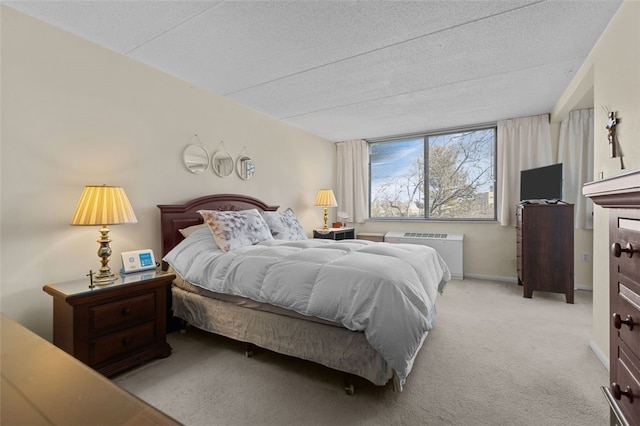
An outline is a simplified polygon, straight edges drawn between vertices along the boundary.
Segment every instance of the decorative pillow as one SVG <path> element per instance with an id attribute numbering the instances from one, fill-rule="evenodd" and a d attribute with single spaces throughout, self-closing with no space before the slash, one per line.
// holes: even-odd
<path id="1" fill-rule="evenodd" d="M 203 217 L 205 222 L 209 227 L 217 244 L 223 252 L 245 246 L 257 244 L 262 241 L 273 239 L 268 227 L 264 220 L 256 208 L 251 210 L 233 211 L 198 210 L 198 213 Z"/>
<path id="2" fill-rule="evenodd" d="M 283 240 L 306 240 L 307 237 L 303 229 L 299 223 L 293 211 L 289 208 L 282 213 L 274 212 L 262 212 L 262 215 L 266 222 L 274 239 Z"/>
<path id="3" fill-rule="evenodd" d="M 208 227 L 209 226 L 205 223 L 202 224 L 190 226 L 186 228 L 179 229 L 179 231 L 185 238 L 192 234 L 195 231 L 202 228 Z"/>

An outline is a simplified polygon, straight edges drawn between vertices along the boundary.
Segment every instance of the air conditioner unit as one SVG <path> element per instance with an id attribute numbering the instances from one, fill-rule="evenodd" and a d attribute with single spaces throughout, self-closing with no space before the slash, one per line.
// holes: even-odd
<path id="1" fill-rule="evenodd" d="M 464 234 L 432 233 L 408 232 L 386 232 L 384 239 L 385 242 L 394 243 L 404 243 L 424 245 L 434 248 L 440 255 L 449 267 L 452 277 L 458 279 L 463 279 L 463 246 Z"/>

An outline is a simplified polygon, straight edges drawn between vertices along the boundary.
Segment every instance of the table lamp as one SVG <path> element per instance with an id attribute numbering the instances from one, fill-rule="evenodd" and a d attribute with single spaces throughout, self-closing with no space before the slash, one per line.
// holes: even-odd
<path id="1" fill-rule="evenodd" d="M 328 228 L 327 224 L 328 220 L 327 207 L 335 207 L 338 205 L 335 197 L 331 189 L 322 189 L 318 191 L 314 205 L 317 206 L 322 206 L 324 209 L 324 221 L 322 230 L 327 232 Z"/>
<path id="2" fill-rule="evenodd" d="M 121 187 L 108 186 L 104 185 L 100 186 L 91 185 L 84 188 L 70 225 L 101 225 L 99 244 L 98 255 L 101 259 L 101 268 L 93 277 L 93 283 L 100 285 L 108 284 L 114 281 L 115 277 L 108 264 L 111 251 L 109 244 L 112 240 L 108 237 L 109 230 L 106 225 L 129 223 L 137 223 L 136 216 L 124 191 Z"/>

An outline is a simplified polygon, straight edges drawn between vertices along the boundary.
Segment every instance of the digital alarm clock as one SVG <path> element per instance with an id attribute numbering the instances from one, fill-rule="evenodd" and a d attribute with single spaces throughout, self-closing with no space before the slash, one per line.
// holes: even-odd
<path id="1" fill-rule="evenodd" d="M 134 251 L 124 252 L 121 253 L 124 273 L 129 273 L 142 271 L 157 268 L 152 250 L 148 249 Z"/>

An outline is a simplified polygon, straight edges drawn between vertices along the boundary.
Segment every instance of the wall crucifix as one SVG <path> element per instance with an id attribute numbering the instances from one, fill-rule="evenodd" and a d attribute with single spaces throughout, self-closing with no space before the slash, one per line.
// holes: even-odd
<path id="1" fill-rule="evenodd" d="M 616 127 L 619 121 L 619 119 L 615 117 L 615 112 L 611 111 L 608 116 L 609 118 L 606 127 L 608 130 L 608 138 L 610 158 L 614 158 L 617 157 L 617 152 L 616 145 L 617 141 L 616 132 Z"/>

